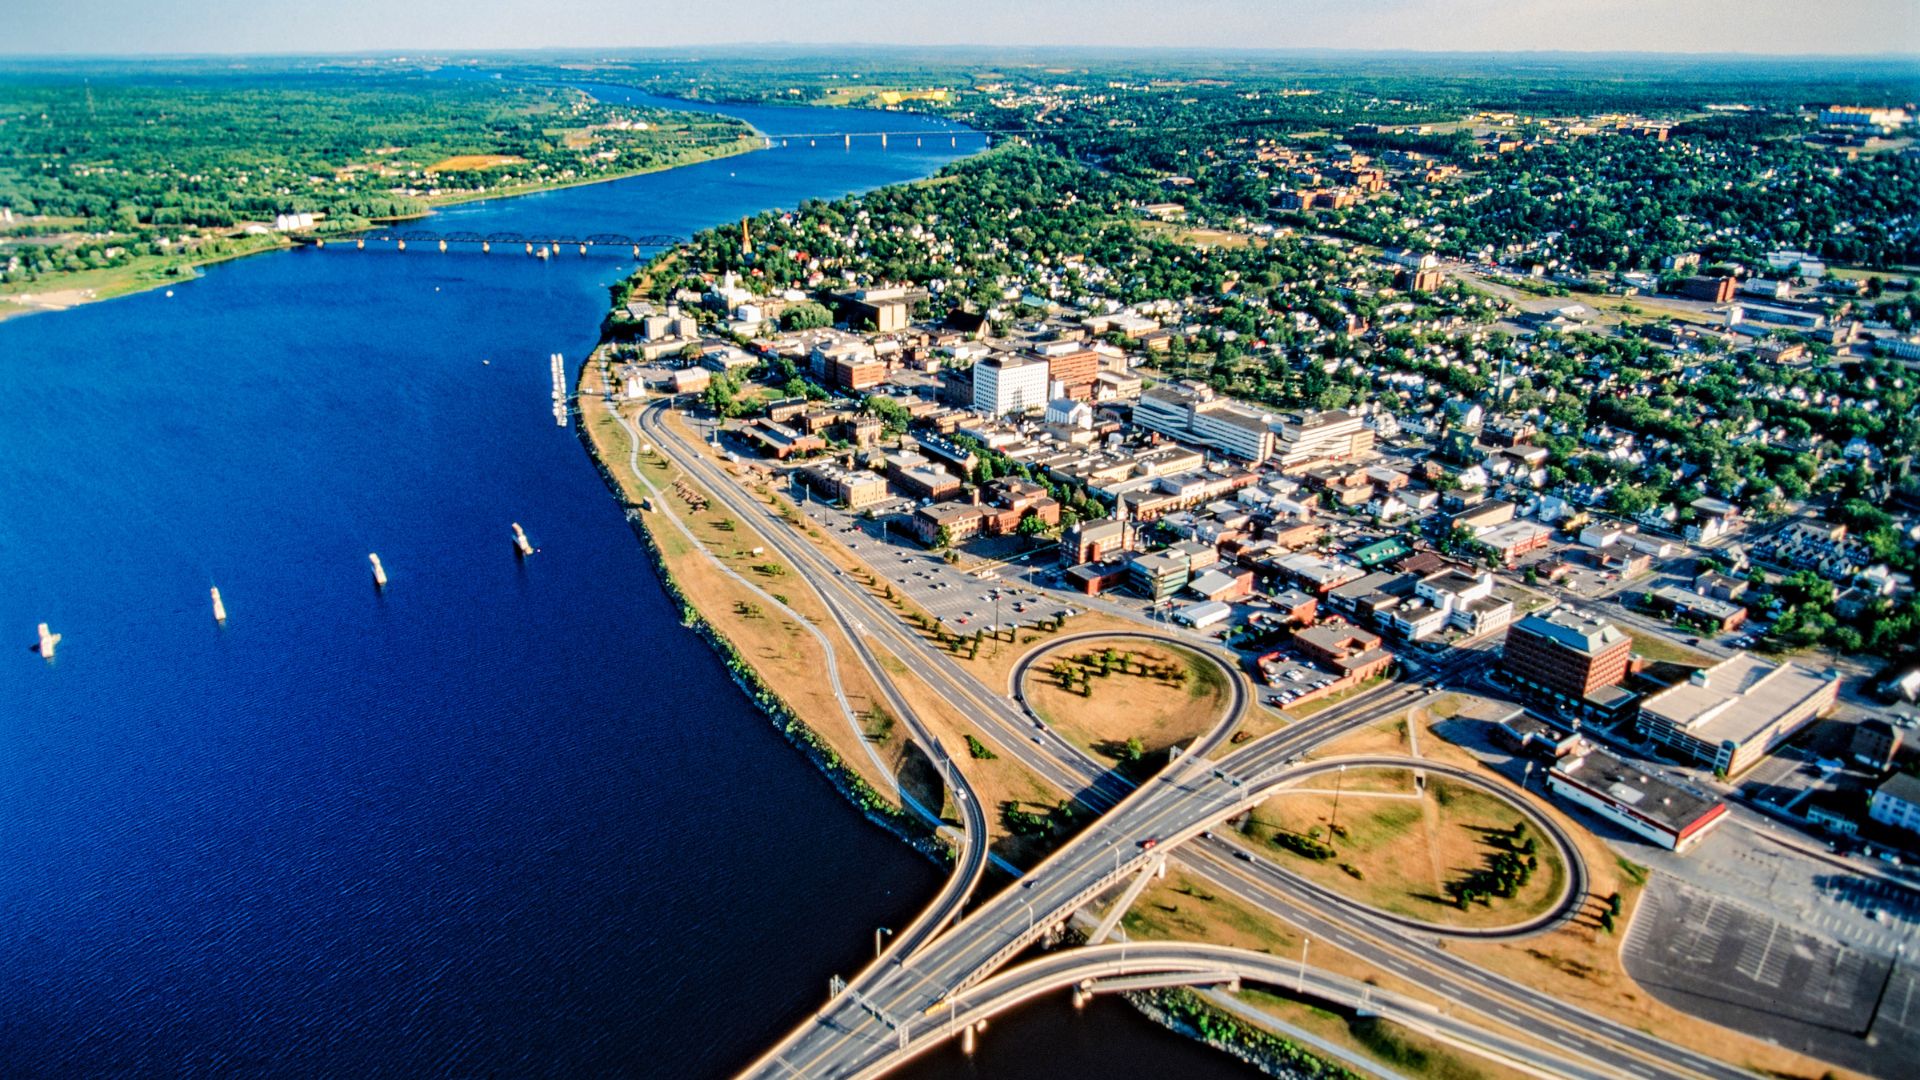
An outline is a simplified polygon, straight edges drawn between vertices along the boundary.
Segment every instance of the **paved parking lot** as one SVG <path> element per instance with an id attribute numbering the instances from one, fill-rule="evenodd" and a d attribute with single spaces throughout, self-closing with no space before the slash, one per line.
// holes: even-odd
<path id="1" fill-rule="evenodd" d="M 953 633 L 965 634 L 998 626 L 1033 624 L 1063 610 L 1074 614 L 1082 609 L 1056 594 L 1045 594 L 1011 575 L 1024 572 L 1017 566 L 1007 577 L 1000 574 L 984 579 L 951 563 L 879 521 L 870 521 L 834 506 L 812 501 L 805 506 L 805 512 L 915 603 L 943 622 Z"/>
<path id="2" fill-rule="evenodd" d="M 1845 944 L 1886 958 L 1903 948 L 1920 958 L 1920 894 L 1774 842 L 1767 836 L 1767 827 L 1742 810 L 1739 817 L 1714 831 L 1683 856 L 1639 842 L 1613 841 L 1635 861 L 1647 864 L 1674 880 L 1705 889 Z"/>
<path id="3" fill-rule="evenodd" d="M 1808 759 L 1798 748 L 1790 745 L 1782 745 L 1740 778 L 1740 789 L 1750 797 L 1763 797 L 1787 793 L 1802 786 L 1795 780 Z"/>
<path id="4" fill-rule="evenodd" d="M 1835 932 L 1858 919 L 1875 928 L 1862 932 L 1856 927 L 1851 937 L 1863 938 L 1864 947 L 1881 950 L 1912 950 L 1920 960 L 1920 900 L 1911 889 L 1882 880 L 1836 872 L 1814 878 L 1826 908 L 1803 917 L 1802 924 L 1827 932 Z"/>
<path id="5" fill-rule="evenodd" d="M 1834 760 L 1822 758 L 1820 753 L 1801 745 L 1783 745 L 1739 779 L 1738 788 L 1741 795 L 1757 804 L 1762 803 L 1796 813 L 1804 813 L 1806 800 L 1818 793 L 1870 787 L 1876 780 L 1866 774 L 1847 770 Z"/>
<path id="6" fill-rule="evenodd" d="M 1853 948 L 1756 909 L 1658 874 L 1641 900 L 1621 956 L 1629 973 L 1654 996 L 1685 1011 L 1845 1066 L 1880 1075 L 1896 1075 L 1920 1057 L 1920 973 L 1910 964 Z"/>

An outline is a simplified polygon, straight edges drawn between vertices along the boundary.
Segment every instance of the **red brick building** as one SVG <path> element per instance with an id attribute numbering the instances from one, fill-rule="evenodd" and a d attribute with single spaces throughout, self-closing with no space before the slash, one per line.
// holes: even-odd
<path id="1" fill-rule="evenodd" d="M 1064 539 L 1063 549 L 1073 565 L 1104 561 L 1130 550 L 1133 545 L 1132 529 L 1129 522 L 1121 519 L 1103 519 L 1082 523 Z"/>
<path id="2" fill-rule="evenodd" d="M 1061 507 L 1043 484 L 1014 478 L 1005 478 L 989 482 L 983 490 L 984 500 L 990 504 L 987 532 L 997 534 L 1013 533 L 1027 516 L 1036 517 L 1049 527 L 1059 524 Z"/>
<path id="3" fill-rule="evenodd" d="M 1633 640 L 1612 623 L 1565 608 L 1557 608 L 1544 614 L 1530 614 L 1510 627 L 1505 641 L 1502 666 L 1510 677 L 1525 688 L 1585 711 L 1610 712 L 1626 704 L 1608 689 L 1618 687 L 1628 670 Z"/>
<path id="4" fill-rule="evenodd" d="M 1012 478 L 993 481 L 983 489 L 986 499 L 981 503 L 944 502 L 920 508 L 910 521 L 910 529 L 923 544 L 935 544 L 944 528 L 950 543 L 958 544 L 979 535 L 1003 535 L 1015 532 L 1026 517 L 1033 516 L 1050 526 L 1058 525 L 1061 508 L 1041 484 Z"/>
<path id="5" fill-rule="evenodd" d="M 1297 630 L 1292 639 L 1293 646 L 1300 653 L 1333 668 L 1355 683 L 1366 680 L 1386 669 L 1392 662 L 1392 654 L 1381 648 L 1381 638 L 1376 634 L 1345 624 L 1325 624 Z"/>
<path id="6" fill-rule="evenodd" d="M 1046 356 L 1048 379 L 1064 384 L 1068 397 L 1078 400 L 1089 399 L 1092 395 L 1092 388 L 1100 366 L 1100 354 L 1090 349 L 1080 349 L 1075 351 Z"/>
<path id="7" fill-rule="evenodd" d="M 1728 303 L 1735 297 L 1736 281 L 1729 277 L 1693 276 L 1681 282 L 1677 290 L 1678 294 L 1684 298 L 1712 303 Z"/>
<path id="8" fill-rule="evenodd" d="M 948 543 L 958 545 L 984 532 L 988 515 L 985 508 L 969 503 L 937 503 L 919 508 L 910 520 L 910 529 L 921 543 L 930 546 L 938 542 L 944 529 Z"/>
<path id="9" fill-rule="evenodd" d="M 885 362 L 872 357 L 837 356 L 831 361 L 831 384 L 851 391 L 863 391 L 886 382 L 890 370 Z"/>
<path id="10" fill-rule="evenodd" d="M 1435 291 L 1444 284 L 1444 273 L 1438 268 L 1408 269 L 1401 270 L 1396 276 L 1399 286 L 1407 292 L 1422 293 Z"/>

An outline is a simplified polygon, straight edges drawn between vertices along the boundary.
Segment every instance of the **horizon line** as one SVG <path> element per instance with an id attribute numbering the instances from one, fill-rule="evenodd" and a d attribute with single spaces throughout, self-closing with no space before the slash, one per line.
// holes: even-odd
<path id="1" fill-rule="evenodd" d="M 262 58 L 281 59 L 375 58 L 410 59 L 502 56 L 656 54 L 707 51 L 779 49 L 833 53 L 861 50 L 961 52 L 1100 53 L 1166 56 L 1199 53 L 1240 57 L 1327 55 L 1434 58 L 1438 59 L 1531 57 L 1590 59 L 1625 57 L 1704 60 L 1863 61 L 1905 61 L 1920 65 L 1920 51 L 1834 52 L 1775 52 L 1754 50 L 1566 49 L 1462 49 L 1372 48 L 1349 46 L 1247 46 L 1111 44 L 941 43 L 770 40 L 766 41 L 694 42 L 663 45 L 569 45 L 501 47 L 382 46 L 363 49 L 316 50 L 252 50 L 172 52 L 100 52 L 66 51 L 19 53 L 0 52 L 0 61 L 164 61 Z"/>

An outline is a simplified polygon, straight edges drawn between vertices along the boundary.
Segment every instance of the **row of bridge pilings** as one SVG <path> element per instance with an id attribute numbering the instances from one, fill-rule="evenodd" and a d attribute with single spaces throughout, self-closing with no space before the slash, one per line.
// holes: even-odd
<path id="1" fill-rule="evenodd" d="M 544 259 L 560 254 L 561 244 L 557 242 L 539 243 L 528 241 L 523 243 L 526 255 Z M 404 253 L 409 247 L 405 238 L 396 238 L 394 242 L 396 251 Z M 577 245 L 579 255 L 587 255 L 594 245 L 588 242 L 582 242 Z M 481 253 L 491 253 L 494 245 L 491 241 L 478 241 Z M 361 237 L 353 241 L 355 250 L 366 250 L 368 239 Z M 441 238 L 437 243 L 437 250 L 443 253 L 449 251 L 449 241 Z M 641 245 L 631 245 L 631 256 L 638 260 L 642 255 Z M 312 242 L 316 248 L 326 248 L 329 242 L 323 238 L 315 238 Z"/>

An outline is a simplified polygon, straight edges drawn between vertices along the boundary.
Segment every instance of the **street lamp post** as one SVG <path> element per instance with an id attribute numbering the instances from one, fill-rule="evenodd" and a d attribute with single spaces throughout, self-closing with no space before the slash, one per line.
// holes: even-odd
<path id="1" fill-rule="evenodd" d="M 1304 973 L 1307 961 L 1308 950 L 1310 946 L 1310 938 L 1303 937 L 1303 945 L 1299 971 L 1297 979 L 1297 992 L 1304 992 Z"/>
<path id="2" fill-rule="evenodd" d="M 875 955 L 877 959 L 882 954 L 882 939 L 883 935 L 891 936 L 893 932 L 890 928 L 880 927 L 876 927 L 874 935 Z"/>

